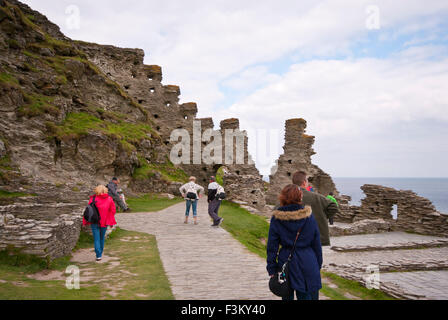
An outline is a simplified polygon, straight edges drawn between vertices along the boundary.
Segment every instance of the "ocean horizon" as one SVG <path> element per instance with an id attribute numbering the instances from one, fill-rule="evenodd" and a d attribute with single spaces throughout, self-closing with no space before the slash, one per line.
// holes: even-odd
<path id="1" fill-rule="evenodd" d="M 336 177 L 332 179 L 336 185 L 336 187 L 341 194 L 347 195 L 352 197 L 351 205 L 361 205 L 361 199 L 365 198 L 365 195 L 360 187 L 365 184 L 371 184 L 380 185 L 393 188 L 399 190 L 410 190 L 421 196 L 430 200 L 439 212 L 446 214 L 448 214 L 448 178 L 411 178 L 413 177 L 403 178 L 377 177 Z"/>

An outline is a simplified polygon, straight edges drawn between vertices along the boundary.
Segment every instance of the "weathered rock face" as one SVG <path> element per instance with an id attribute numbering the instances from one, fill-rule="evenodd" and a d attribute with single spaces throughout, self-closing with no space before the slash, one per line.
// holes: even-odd
<path id="1" fill-rule="evenodd" d="M 212 118 L 196 119 L 198 109 L 195 102 L 179 104 L 180 87 L 173 85 L 162 85 L 162 67 L 143 64 L 144 52 L 139 49 L 127 49 L 72 40 L 64 36 L 59 29 L 42 15 L 16 0 L 0 2 L 0 190 L 7 193 L 6 197 L 0 196 L 0 212 L 9 216 L 0 227 L 0 232 L 9 229 L 7 240 L 0 238 L 0 243 L 11 245 L 15 239 L 20 248 L 24 245 L 15 237 L 26 231 L 14 227 L 16 219 L 43 221 L 53 224 L 54 228 L 39 235 L 51 242 L 56 240 L 63 225 L 58 220 L 64 214 L 76 213 L 79 219 L 82 209 L 71 212 L 52 209 L 56 203 L 73 203 L 83 208 L 92 189 L 99 184 L 104 184 L 113 176 L 119 176 L 126 194 L 141 192 L 162 192 L 178 194 L 179 185 L 191 175 L 197 176 L 199 182 L 206 187 L 210 176 L 215 175 L 222 163 L 173 165 L 169 159 L 170 151 L 174 143 L 169 140 L 173 129 L 184 129 L 193 139 L 194 121 L 201 122 L 200 133 L 213 128 Z M 244 164 L 229 163 L 230 171 L 242 174 L 238 181 L 249 175 L 249 182 L 259 175 L 255 165 L 248 163 L 249 155 L 244 151 Z M 78 228 L 73 228 L 74 232 L 63 229 L 68 238 L 60 243 L 76 244 Z M 238 119 L 224 120 L 221 127 L 239 130 Z M 49 249 L 45 250 L 51 258 L 64 254 L 65 249 Z M 208 144 L 199 138 L 199 150 L 204 151 Z M 218 136 L 224 136 L 223 132 L 216 130 Z M 40 248 L 34 251 L 41 256 Z M 259 195 L 259 204 L 264 199 Z M 247 137 L 243 142 L 247 148 Z M 193 160 L 193 152 L 188 156 Z M 35 237 L 33 228 L 30 232 Z"/>
<path id="2" fill-rule="evenodd" d="M 411 191 L 403 190 L 397 190 L 392 188 L 376 185 L 368 185 L 361 186 L 366 196 L 361 202 L 361 206 L 350 206 L 341 211 L 335 219 L 336 221 L 355 222 L 367 219 L 382 219 L 390 223 L 391 230 L 412 232 L 422 234 L 442 236 L 448 237 L 448 216 L 437 212 L 431 201 Z M 395 205 L 397 209 L 397 217 L 394 219 L 392 212 Z"/>
<path id="3" fill-rule="evenodd" d="M 310 182 L 316 192 L 326 195 L 331 192 L 338 194 L 334 183 L 329 175 L 324 172 L 318 167 L 311 162 L 311 156 L 315 154 L 313 147 L 315 136 L 306 135 L 305 131 L 307 124 L 304 119 L 291 119 L 286 121 L 285 130 L 285 138 L 284 153 L 280 156 L 274 169 L 275 172 L 270 176 L 270 185 L 266 197 L 267 204 L 276 204 L 278 196 L 284 186 L 292 183 L 292 177 L 295 172 L 300 171 L 304 171 L 308 174 Z"/>

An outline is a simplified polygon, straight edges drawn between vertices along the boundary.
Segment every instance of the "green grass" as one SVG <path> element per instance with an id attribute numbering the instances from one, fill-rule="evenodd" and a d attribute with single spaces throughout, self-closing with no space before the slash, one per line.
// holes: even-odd
<path id="1" fill-rule="evenodd" d="M 216 182 L 221 185 L 225 184 L 224 183 L 223 178 L 224 180 L 224 174 L 223 167 L 220 167 L 217 172 L 216 175 Z"/>
<path id="2" fill-rule="evenodd" d="M 38 94 L 24 94 L 24 99 L 26 104 L 22 106 L 18 109 L 19 116 L 25 116 L 29 118 L 45 114 L 58 115 L 60 111 L 57 107 L 52 104 L 54 99 L 53 98 Z"/>
<path id="3" fill-rule="evenodd" d="M 12 256 L 4 252 L 0 252 L 0 294 L 0 300 L 72 300 L 125 299 L 134 300 L 143 299 L 170 300 L 174 298 L 160 259 L 155 237 L 151 235 L 128 231 L 117 228 L 106 241 L 105 248 L 105 255 L 116 257 L 120 259 L 120 265 L 112 266 L 110 262 L 98 263 L 94 262 L 94 256 L 92 252 L 92 262 L 77 265 L 81 268 L 81 281 L 80 290 L 68 290 L 65 286 L 65 279 L 49 281 L 31 279 L 27 276 L 43 270 L 54 270 L 65 271 L 66 267 L 72 264 L 69 256 L 54 260 L 48 267 L 45 260 L 27 255 L 18 255 Z M 93 240 L 91 236 L 82 232 L 75 250 L 93 248 Z M 83 269 L 90 269 L 94 274 L 91 280 L 83 280 Z M 117 296 L 111 296 L 109 285 L 119 286 L 116 290 Z M 94 283 L 92 279 L 102 279 L 107 281 L 100 283 Z"/>
<path id="4" fill-rule="evenodd" d="M 61 140 L 78 140 L 82 137 L 88 135 L 89 131 L 101 132 L 110 137 L 120 142 L 124 150 L 131 152 L 137 149 L 134 145 L 144 139 L 149 139 L 152 132 L 152 127 L 146 123 L 131 123 L 118 119 L 118 115 L 114 114 L 115 118 L 113 122 L 101 119 L 92 114 L 84 112 L 78 112 L 76 113 L 69 113 L 61 125 L 57 125 L 51 121 L 46 123 L 48 135 L 52 138 L 57 138 Z"/>
<path id="5" fill-rule="evenodd" d="M 223 223 L 223 228 L 227 230 L 232 236 L 243 244 L 251 251 L 266 259 L 267 256 L 266 251 L 266 246 L 265 242 L 268 238 L 269 229 L 269 225 L 264 217 L 253 215 L 238 205 L 224 200 L 220 209 L 220 215 L 225 219 Z"/>
<path id="6" fill-rule="evenodd" d="M 137 180 L 144 180 L 152 178 L 156 172 L 160 173 L 163 179 L 167 181 L 182 182 L 187 182 L 189 177 L 183 170 L 177 167 L 167 158 L 164 164 L 156 164 L 150 163 L 145 159 L 139 156 L 140 166 L 134 170 L 133 178 Z"/>
<path id="7" fill-rule="evenodd" d="M 30 196 L 36 196 L 35 194 L 31 194 L 20 192 L 9 192 L 4 190 L 0 190 L 0 199 L 10 198 L 14 198 Z"/>
<path id="8" fill-rule="evenodd" d="M 269 224 L 264 217 L 258 216 L 250 213 L 246 210 L 231 202 L 223 201 L 220 211 L 220 216 L 224 217 L 225 219 L 222 225 L 233 237 L 239 241 L 250 250 L 266 260 L 267 255 L 266 250 L 266 246 L 269 230 Z M 345 300 L 350 299 L 343 295 L 347 293 L 365 300 L 386 300 L 395 299 L 380 291 L 373 289 L 371 290 L 366 288 L 356 281 L 348 280 L 328 272 L 322 271 L 323 283 L 326 278 L 338 286 L 334 289 L 324 283 L 321 292 L 330 299 L 339 300 Z"/>
<path id="9" fill-rule="evenodd" d="M 173 199 L 164 198 L 154 194 L 149 194 L 136 198 L 129 198 L 125 200 L 133 212 L 153 212 L 162 210 L 175 204 L 179 203 L 183 201 L 183 199 L 177 197 Z"/>
<path id="10" fill-rule="evenodd" d="M 396 300 L 396 299 L 379 290 L 375 289 L 368 289 L 361 284 L 355 281 L 349 280 L 332 273 L 322 271 L 322 276 L 329 279 L 330 281 L 338 286 L 337 290 L 327 287 L 326 290 L 331 289 L 335 291 L 339 294 L 347 292 L 364 300 Z M 329 296 L 331 298 L 331 292 Z"/>

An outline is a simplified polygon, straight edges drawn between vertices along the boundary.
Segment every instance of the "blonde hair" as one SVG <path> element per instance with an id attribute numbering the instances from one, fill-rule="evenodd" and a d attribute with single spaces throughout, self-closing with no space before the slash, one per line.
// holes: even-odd
<path id="1" fill-rule="evenodd" d="M 107 194 L 108 192 L 108 188 L 103 185 L 99 185 L 94 189 L 94 193 L 97 195 Z"/>
<path id="2" fill-rule="evenodd" d="M 196 182 L 196 177 L 192 176 L 189 178 L 189 181 Z"/>

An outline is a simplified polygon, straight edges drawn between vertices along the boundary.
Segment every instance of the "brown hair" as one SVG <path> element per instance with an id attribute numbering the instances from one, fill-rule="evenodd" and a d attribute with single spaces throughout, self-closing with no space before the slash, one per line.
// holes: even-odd
<path id="1" fill-rule="evenodd" d="M 284 187 L 279 196 L 279 200 L 282 207 L 283 206 L 291 204 L 301 204 L 302 200 L 302 192 L 298 187 L 297 185 L 291 184 Z"/>
<path id="2" fill-rule="evenodd" d="M 307 176 L 306 172 L 302 171 L 297 171 L 299 172 L 294 173 L 292 180 L 293 184 L 294 184 L 300 187 L 300 185 L 301 187 L 306 180 L 307 182 Z"/>

